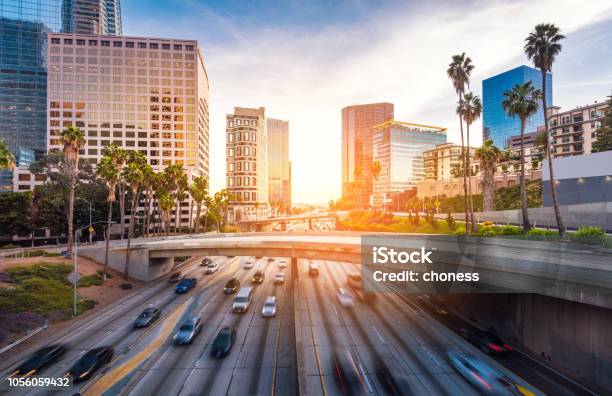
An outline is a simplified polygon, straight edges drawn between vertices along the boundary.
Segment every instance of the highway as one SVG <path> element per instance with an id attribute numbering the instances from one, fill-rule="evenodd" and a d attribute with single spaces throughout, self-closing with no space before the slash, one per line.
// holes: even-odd
<path id="1" fill-rule="evenodd" d="M 347 275 L 360 271 L 358 265 L 299 259 L 295 275 L 288 258 L 284 285 L 273 285 L 273 278 L 280 270 L 281 259 L 253 258 L 254 268 L 244 270 L 245 257 L 213 257 L 220 270 L 207 276 L 198 257 L 179 268 L 183 275 L 199 279 L 196 288 L 185 294 L 176 294 L 173 285 L 163 278 L 89 319 L 75 330 L 55 340 L 43 340 L 38 347 L 54 342 L 64 343 L 69 349 L 62 357 L 38 374 L 44 377 L 62 377 L 80 356 L 93 347 L 111 345 L 115 352 L 113 361 L 86 382 L 61 391 L 37 389 L 10 391 L 10 395 L 75 395 L 295 395 L 299 393 L 314 395 L 392 394 L 409 395 L 478 395 L 478 391 L 450 363 L 446 352 L 453 350 L 478 356 L 510 381 L 536 394 L 570 395 L 583 393 L 569 382 L 557 379 L 552 371 L 545 373 L 515 356 L 511 359 L 493 359 L 478 350 L 455 333 L 456 329 L 447 317 L 438 317 L 417 299 L 388 291 L 369 304 L 355 297 L 353 307 L 342 307 L 337 296 L 339 288 L 346 288 Z M 265 270 L 265 282 L 254 287 L 253 303 L 247 313 L 238 314 L 231 311 L 233 295 L 223 294 L 223 286 L 232 277 L 237 277 L 243 286 L 251 286 L 251 279 L 256 270 Z M 201 316 L 204 328 L 191 345 L 173 345 L 172 336 L 181 319 L 191 315 Z M 212 341 L 223 326 L 236 326 L 237 336 L 231 352 L 223 358 L 213 358 L 210 353 Z M 161 318 L 145 329 L 133 329 L 135 319 L 147 305 L 162 309 Z M 357 373 L 358 385 L 341 379 L 337 363 L 340 355 L 349 356 Z M 267 296 L 277 296 L 278 308 L 276 318 L 261 317 L 261 308 Z M 3 357 L 0 368 L 4 375 L 10 374 L 18 364 L 17 357 Z M 319 275 L 308 274 L 311 263 L 319 266 Z M 393 387 L 393 380 L 404 385 L 401 391 Z M 298 334 L 301 347 L 299 354 L 296 347 Z M 300 365 L 304 369 L 300 384 Z"/>

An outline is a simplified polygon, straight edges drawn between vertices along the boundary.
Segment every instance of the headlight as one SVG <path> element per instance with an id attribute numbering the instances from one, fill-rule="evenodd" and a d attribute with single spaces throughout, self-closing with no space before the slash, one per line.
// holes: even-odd
<path id="1" fill-rule="evenodd" d="M 82 378 L 89 374 L 89 371 L 87 371 L 85 372 L 78 377 L 81 378 Z"/>

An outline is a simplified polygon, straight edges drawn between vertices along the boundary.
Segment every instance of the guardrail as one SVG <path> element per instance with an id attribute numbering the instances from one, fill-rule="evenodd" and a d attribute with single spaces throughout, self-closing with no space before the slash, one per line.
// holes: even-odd
<path id="1" fill-rule="evenodd" d="M 49 321 L 45 319 L 45 324 L 42 326 L 38 328 L 31 330 L 23 337 L 6 346 L 1 349 L 0 350 L 0 355 L 10 350 L 16 346 L 29 339 L 35 335 L 49 328 Z"/>

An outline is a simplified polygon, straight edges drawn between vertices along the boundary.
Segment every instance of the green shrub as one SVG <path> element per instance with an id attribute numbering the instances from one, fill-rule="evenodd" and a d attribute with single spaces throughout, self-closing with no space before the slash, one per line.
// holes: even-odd
<path id="1" fill-rule="evenodd" d="M 454 235 L 465 235 L 466 233 L 466 229 L 465 225 L 458 225 L 454 233 Z"/>
<path id="2" fill-rule="evenodd" d="M 477 232 L 476 231 L 476 235 L 481 236 L 495 236 L 500 234 L 500 231 L 498 227 L 494 226 L 480 226 Z"/>
<path id="3" fill-rule="evenodd" d="M 591 244 L 603 245 L 606 239 L 604 230 L 602 228 L 593 226 L 581 226 L 574 234 L 570 234 L 570 238 L 575 241 L 580 243 Z"/>
<path id="4" fill-rule="evenodd" d="M 558 232 L 554 231 L 534 228 L 533 228 L 527 232 L 527 238 L 531 240 L 547 240 L 558 239 Z"/>
<path id="5" fill-rule="evenodd" d="M 500 227 L 499 234 L 504 235 L 522 235 L 523 233 L 522 229 L 518 227 L 506 225 L 507 226 L 504 226 Z"/>
<path id="6" fill-rule="evenodd" d="M 94 285 L 102 285 L 102 276 L 98 274 L 94 274 L 92 275 L 82 276 L 78 281 L 78 287 L 88 287 Z"/>
<path id="7" fill-rule="evenodd" d="M 447 213 L 446 221 L 449 231 L 455 231 L 455 230 L 457 227 L 456 221 L 455 220 L 451 213 Z"/>
<path id="8" fill-rule="evenodd" d="M 57 280 L 65 284 L 70 284 L 67 277 L 73 270 L 72 266 L 65 264 L 55 264 L 42 262 L 27 266 L 20 266 L 9 268 L 6 271 L 10 278 L 10 282 L 17 283 L 30 279 L 35 278 L 50 279 Z"/>

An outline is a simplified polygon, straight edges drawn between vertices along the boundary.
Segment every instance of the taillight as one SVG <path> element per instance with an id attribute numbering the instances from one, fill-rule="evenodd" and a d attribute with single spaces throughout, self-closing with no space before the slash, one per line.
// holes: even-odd
<path id="1" fill-rule="evenodd" d="M 510 346 L 511 345 L 505 344 L 503 345 L 506 350 L 511 351 L 514 349 Z"/>
<path id="2" fill-rule="evenodd" d="M 501 350 L 503 349 L 498 346 L 492 343 L 490 345 L 489 343 L 489 347 L 494 351 L 499 352 L 503 351 Z"/>

